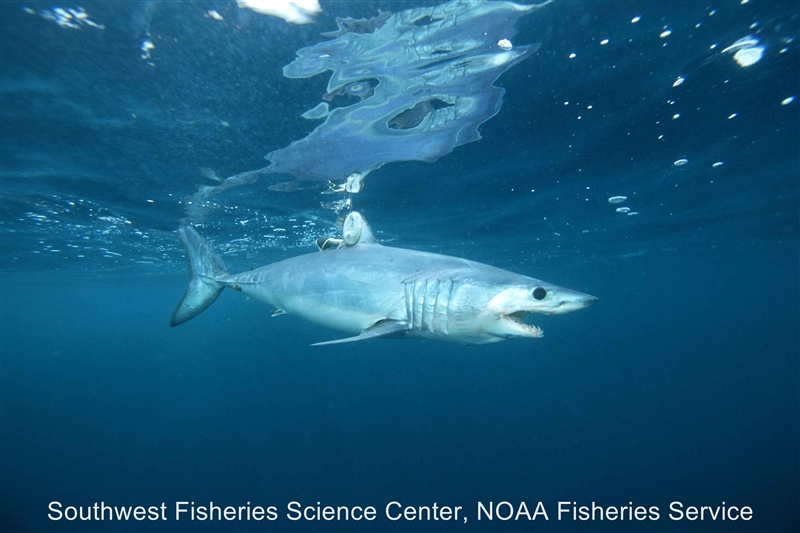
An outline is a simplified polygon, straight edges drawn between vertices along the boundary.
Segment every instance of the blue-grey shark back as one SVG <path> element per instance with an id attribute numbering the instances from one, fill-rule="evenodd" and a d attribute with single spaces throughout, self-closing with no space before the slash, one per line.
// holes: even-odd
<path id="1" fill-rule="evenodd" d="M 560 314 L 587 307 L 596 301 L 595 297 L 487 265 L 456 257 L 385 246 L 377 243 L 365 222 L 365 230 L 357 244 L 332 250 L 302 255 L 239 274 L 228 274 L 222 262 L 202 237 L 191 227 L 180 228 L 179 235 L 186 249 L 191 271 L 189 288 L 173 314 L 171 325 L 176 326 L 189 320 L 207 308 L 225 287 L 232 288 L 273 307 L 277 314 L 292 314 L 329 328 L 349 333 L 351 337 L 320 343 L 327 344 L 383 337 L 418 337 L 465 344 L 485 344 L 517 337 L 541 337 L 543 332 L 537 327 L 522 321 L 523 316 L 534 313 Z"/>

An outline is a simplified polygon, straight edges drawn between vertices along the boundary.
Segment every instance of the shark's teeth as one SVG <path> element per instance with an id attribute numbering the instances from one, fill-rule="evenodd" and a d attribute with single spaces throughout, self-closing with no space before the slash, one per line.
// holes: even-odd
<path id="1" fill-rule="evenodd" d="M 543 330 L 534 324 L 530 324 L 523 322 L 522 318 L 531 313 L 521 312 L 513 313 L 507 316 L 508 319 L 512 321 L 519 326 L 524 329 L 533 337 L 539 338 L 543 336 Z"/>
<path id="2" fill-rule="evenodd" d="M 532 335 L 534 337 L 538 338 L 543 337 L 543 333 L 542 329 L 537 326 L 529 324 L 526 324 L 522 323 L 522 324 Z"/>

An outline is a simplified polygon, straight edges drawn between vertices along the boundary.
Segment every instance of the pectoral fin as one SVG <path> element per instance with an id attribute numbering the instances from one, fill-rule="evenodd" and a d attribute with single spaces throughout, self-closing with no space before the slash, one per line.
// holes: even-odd
<path id="1" fill-rule="evenodd" d="M 407 331 L 407 323 L 390 319 L 385 319 L 378 322 L 374 325 L 362 331 L 359 335 L 351 337 L 329 341 L 321 342 L 312 344 L 311 346 L 317 346 L 353 342 L 377 338 L 394 336 L 400 333 Z"/>

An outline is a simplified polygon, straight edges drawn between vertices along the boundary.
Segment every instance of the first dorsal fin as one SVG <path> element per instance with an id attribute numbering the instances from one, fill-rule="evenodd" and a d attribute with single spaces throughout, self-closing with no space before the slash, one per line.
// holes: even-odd
<path id="1" fill-rule="evenodd" d="M 372 326 L 363 330 L 359 335 L 351 337 L 329 341 L 321 342 L 312 344 L 311 346 L 316 346 L 336 344 L 360 341 L 374 338 L 387 337 L 407 331 L 407 323 L 396 320 L 390 319 L 385 319 L 378 322 Z"/>
<path id="2" fill-rule="evenodd" d="M 369 224 L 362 217 L 362 232 L 361 237 L 359 242 L 362 243 L 373 244 L 378 242 L 374 235 Z"/>
<path id="3" fill-rule="evenodd" d="M 343 241 L 348 246 L 354 246 L 358 244 L 373 244 L 377 242 L 369 224 L 359 212 L 355 211 L 349 213 L 343 222 Z"/>

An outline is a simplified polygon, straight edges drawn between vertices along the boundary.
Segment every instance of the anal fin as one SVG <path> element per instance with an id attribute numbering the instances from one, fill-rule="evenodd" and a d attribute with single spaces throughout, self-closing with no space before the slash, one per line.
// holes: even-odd
<path id="1" fill-rule="evenodd" d="M 383 319 L 372 326 L 363 330 L 360 334 L 352 337 L 316 343 L 310 346 L 318 346 L 353 342 L 377 338 L 393 336 L 407 331 L 407 323 L 390 319 Z"/>

